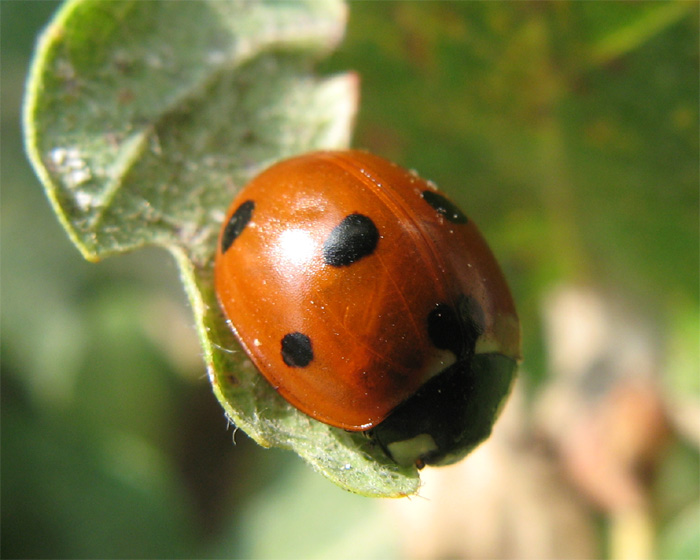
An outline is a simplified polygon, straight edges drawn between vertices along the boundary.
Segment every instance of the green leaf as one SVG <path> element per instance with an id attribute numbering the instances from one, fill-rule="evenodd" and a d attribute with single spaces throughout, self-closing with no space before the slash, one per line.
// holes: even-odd
<path id="1" fill-rule="evenodd" d="M 596 18 L 596 23 L 602 33 L 600 37 L 595 38 L 591 50 L 591 64 L 596 65 L 605 64 L 638 48 L 655 35 L 665 30 L 672 24 L 686 16 L 694 9 L 694 2 L 654 2 L 643 4 L 637 10 L 630 10 L 624 7 L 621 13 L 625 16 L 619 20 L 612 16 L 608 6 L 605 7 L 607 18 Z"/>
<path id="2" fill-rule="evenodd" d="M 278 159 L 314 149 L 347 147 L 357 100 L 357 79 L 352 73 L 320 78 L 313 73 L 313 65 L 336 46 L 344 32 L 346 9 L 338 0 L 291 2 L 235 1 L 166 2 L 77 0 L 65 4 L 41 38 L 27 86 L 24 120 L 27 151 L 59 219 L 82 254 L 90 261 L 152 244 L 167 248 L 174 256 L 193 309 L 213 389 L 231 420 L 262 445 L 291 448 L 340 487 L 369 496 L 400 496 L 415 493 L 419 481 L 415 469 L 400 469 L 360 434 L 353 434 L 318 423 L 289 406 L 254 369 L 235 341 L 219 309 L 212 283 L 214 246 L 223 215 L 235 192 L 260 170 Z"/>

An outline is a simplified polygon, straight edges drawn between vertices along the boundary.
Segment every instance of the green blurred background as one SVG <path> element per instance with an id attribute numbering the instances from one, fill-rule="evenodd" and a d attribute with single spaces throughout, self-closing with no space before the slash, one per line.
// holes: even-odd
<path id="1" fill-rule="evenodd" d="M 462 466 L 426 472 L 423 498 L 393 502 L 349 495 L 318 476 L 291 453 L 261 448 L 228 426 L 208 384 L 188 308 L 169 255 L 152 249 L 90 265 L 82 260 L 59 226 L 23 153 L 19 117 L 25 77 L 37 33 L 49 21 L 57 2 L 0 2 L 2 245 L 2 557 L 203 557 L 262 558 L 630 557 L 687 558 L 699 556 L 698 449 L 700 445 L 698 121 L 698 4 L 693 2 L 351 3 L 347 39 L 321 71 L 355 70 L 361 75 L 362 97 L 354 143 L 417 170 L 455 197 L 488 237 L 512 285 L 524 328 L 524 362 L 520 384 L 495 437 Z"/>

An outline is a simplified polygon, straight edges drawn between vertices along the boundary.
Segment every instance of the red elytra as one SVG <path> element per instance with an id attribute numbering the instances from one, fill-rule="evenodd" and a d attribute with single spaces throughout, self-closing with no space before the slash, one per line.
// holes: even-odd
<path id="1" fill-rule="evenodd" d="M 514 303 L 500 268 L 476 226 L 430 183 L 384 159 L 362 151 L 313 152 L 279 162 L 252 180 L 235 198 L 226 216 L 216 252 L 215 281 L 219 301 L 245 351 L 270 384 L 292 405 L 321 422 L 356 432 L 374 428 L 430 379 L 455 362 L 457 349 L 435 340 L 451 336 L 448 320 L 443 327 L 437 307 L 456 308 L 467 298 L 474 313 L 475 334 L 466 353 L 497 353 L 515 360 L 519 359 L 520 331 Z M 428 318 L 437 316 L 439 327 L 430 329 Z"/>

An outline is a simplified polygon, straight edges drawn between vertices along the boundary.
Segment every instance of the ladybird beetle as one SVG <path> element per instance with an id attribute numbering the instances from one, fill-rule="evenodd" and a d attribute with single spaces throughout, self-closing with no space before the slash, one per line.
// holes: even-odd
<path id="1" fill-rule="evenodd" d="M 292 405 L 320 422 L 347 430 L 367 432 L 398 465 L 440 465 L 456 462 L 487 437 L 514 380 L 520 349 L 520 328 L 513 300 L 498 264 L 473 222 L 434 185 L 382 158 L 360 151 L 328 151 L 306 154 L 277 163 L 255 178 L 236 196 L 224 220 L 215 259 L 215 287 L 222 309 L 246 353 L 273 387 Z"/>

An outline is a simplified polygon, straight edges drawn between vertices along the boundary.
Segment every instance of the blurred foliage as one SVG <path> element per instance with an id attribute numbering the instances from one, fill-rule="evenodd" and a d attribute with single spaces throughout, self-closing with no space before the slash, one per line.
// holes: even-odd
<path id="1" fill-rule="evenodd" d="M 698 401 L 698 274 L 700 249 L 698 238 L 698 7 L 692 2 L 366 3 L 352 3 L 347 39 L 324 69 L 359 71 L 363 96 L 355 143 L 416 169 L 455 197 L 485 233 L 512 283 L 524 325 L 526 381 L 533 399 L 547 380 L 548 362 L 540 315 L 543 298 L 554 284 L 587 284 L 608 293 L 652 323 L 664 368 L 666 390 Z M 82 261 L 61 230 L 25 160 L 20 142 L 19 105 L 34 38 L 56 7 L 54 2 L 1 2 L 2 188 L 2 557 L 225 557 L 399 557 L 400 528 L 378 502 L 347 495 L 318 477 L 310 479 L 291 454 L 260 449 L 239 434 L 233 447 L 220 408 L 210 391 L 174 266 L 164 254 L 151 250 L 91 265 Z M 677 435 L 664 450 L 651 495 L 659 558 L 698 557 L 698 442 Z M 328 519 L 334 520 L 334 543 L 328 541 Z"/>

